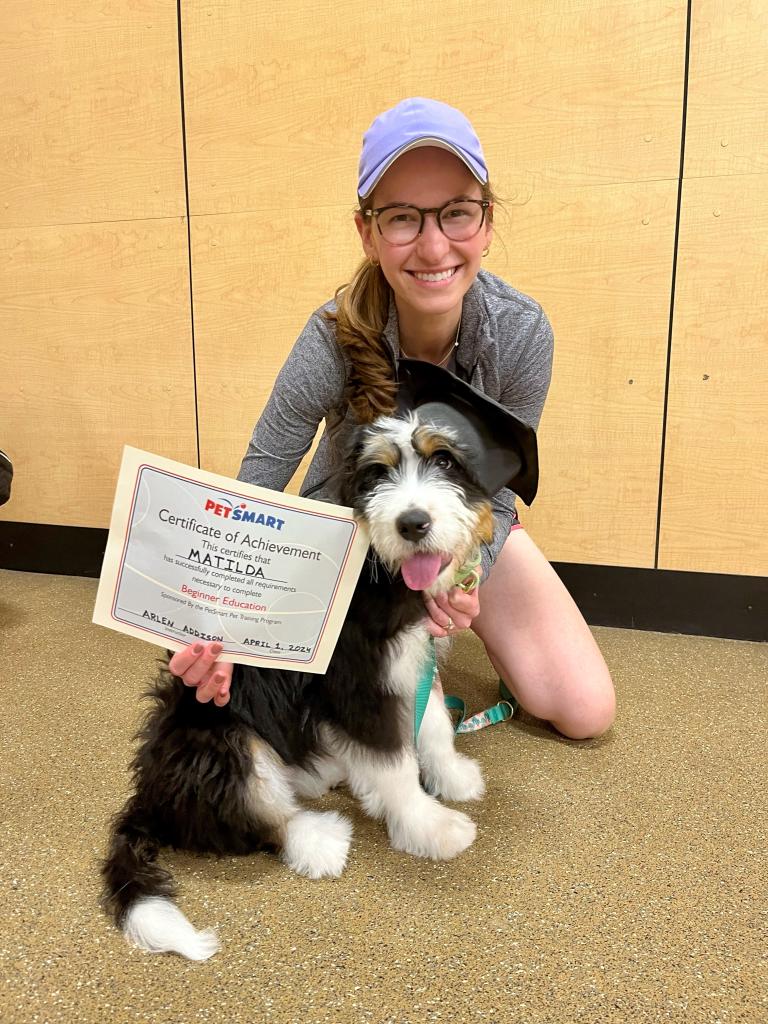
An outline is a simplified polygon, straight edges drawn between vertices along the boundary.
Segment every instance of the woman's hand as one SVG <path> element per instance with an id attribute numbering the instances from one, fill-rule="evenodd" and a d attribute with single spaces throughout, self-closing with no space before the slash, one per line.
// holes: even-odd
<path id="1" fill-rule="evenodd" d="M 426 597 L 424 599 L 429 616 L 426 621 L 427 629 L 433 637 L 443 637 L 450 636 L 459 630 L 468 628 L 479 612 L 479 595 L 477 587 L 471 593 L 466 593 L 458 587 L 453 587 L 451 590 L 434 598 Z"/>
<path id="2" fill-rule="evenodd" d="M 195 642 L 174 654 L 169 663 L 170 672 L 182 679 L 184 685 L 197 688 L 196 698 L 199 702 L 206 703 L 213 700 L 216 705 L 221 707 L 228 703 L 233 667 L 232 663 L 218 663 L 216 660 L 223 649 L 223 644 L 216 642 L 206 644 Z"/>

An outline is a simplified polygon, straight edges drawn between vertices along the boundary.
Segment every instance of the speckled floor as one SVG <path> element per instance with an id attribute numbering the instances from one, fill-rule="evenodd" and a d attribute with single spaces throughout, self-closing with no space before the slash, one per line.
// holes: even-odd
<path id="1" fill-rule="evenodd" d="M 96 586 L 93 580 L 0 572 L 0 635 L 2 639 L 2 914 L 0 1018 L 6 1024 L 48 1021 L 177 1024 L 197 1021 L 355 1024 L 435 1021 L 552 1024 L 671 1021 L 706 1024 L 768 1021 L 766 946 L 766 693 L 768 645 L 603 629 L 594 630 L 615 677 L 620 705 L 618 723 L 604 740 L 573 744 L 528 717 L 460 738 L 460 749 L 481 759 L 490 785 L 484 803 L 468 806 L 479 827 L 476 845 L 450 864 L 426 862 L 390 850 L 381 826 L 364 818 L 343 791 L 324 801 L 353 817 L 355 834 L 348 870 L 338 881 L 309 882 L 266 855 L 220 861 L 180 854 L 165 856 L 180 885 L 182 907 L 196 926 L 215 926 L 224 942 L 222 953 L 198 965 L 172 956 L 154 957 L 128 947 L 98 909 L 96 863 L 104 847 L 106 822 L 126 794 L 126 770 L 141 692 L 159 649 L 89 624 Z M 456 643 L 445 685 L 476 710 L 493 698 L 493 675 L 477 641 L 466 633 Z"/>

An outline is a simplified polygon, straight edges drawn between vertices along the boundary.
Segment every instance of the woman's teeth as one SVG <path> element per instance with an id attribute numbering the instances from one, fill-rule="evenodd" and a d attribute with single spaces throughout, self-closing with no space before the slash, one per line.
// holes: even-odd
<path id="1" fill-rule="evenodd" d="M 451 268 L 451 269 L 438 273 L 430 273 L 412 272 L 415 277 L 419 280 L 433 282 L 444 280 L 454 275 L 456 268 Z"/>

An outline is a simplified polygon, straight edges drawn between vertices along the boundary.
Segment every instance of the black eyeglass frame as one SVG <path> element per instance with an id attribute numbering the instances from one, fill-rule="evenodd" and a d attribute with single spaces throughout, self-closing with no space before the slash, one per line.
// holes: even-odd
<path id="1" fill-rule="evenodd" d="M 396 247 L 412 244 L 423 232 L 424 227 L 425 215 L 431 213 L 435 214 L 437 225 L 446 238 L 453 241 L 468 241 L 477 236 L 485 223 L 486 214 L 491 205 L 490 200 L 466 199 L 453 199 L 439 207 L 433 208 L 419 208 L 412 204 L 398 203 L 389 204 L 382 207 L 363 211 L 364 217 L 376 218 L 376 225 L 381 236 L 387 244 Z M 472 203 L 481 207 L 482 215 L 476 231 L 471 235 L 464 239 L 459 240 L 450 238 L 446 233 L 441 222 L 441 215 L 447 207 L 461 203 Z M 420 216 L 419 230 L 411 241 L 398 243 L 390 242 L 384 235 L 378 222 L 379 215 L 391 209 L 407 209 L 416 210 Z"/>

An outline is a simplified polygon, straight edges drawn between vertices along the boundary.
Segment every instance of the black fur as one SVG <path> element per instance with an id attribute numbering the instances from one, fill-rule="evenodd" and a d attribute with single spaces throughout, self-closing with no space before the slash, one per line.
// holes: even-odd
<path id="1" fill-rule="evenodd" d="M 256 830 L 243 805 L 243 789 L 253 764 L 248 742 L 253 733 L 271 746 L 287 764 L 307 766 L 311 755 L 321 753 L 317 727 L 324 721 L 341 727 L 350 738 L 383 753 L 396 751 L 403 743 L 399 699 L 381 688 L 381 671 L 386 641 L 424 617 L 423 597 L 407 588 L 400 577 L 393 580 L 374 556 L 369 556 L 359 579 L 334 656 L 325 675 L 235 665 L 229 703 L 223 708 L 197 701 L 194 690 L 164 670 L 147 695 L 154 703 L 137 736 L 141 744 L 132 764 L 135 795 L 114 820 L 111 845 L 103 866 L 104 904 L 119 924 L 128 907 L 140 896 L 173 896 L 171 877 L 154 863 L 160 846 L 233 855 L 274 848 L 277 838 L 268 831 Z"/>

